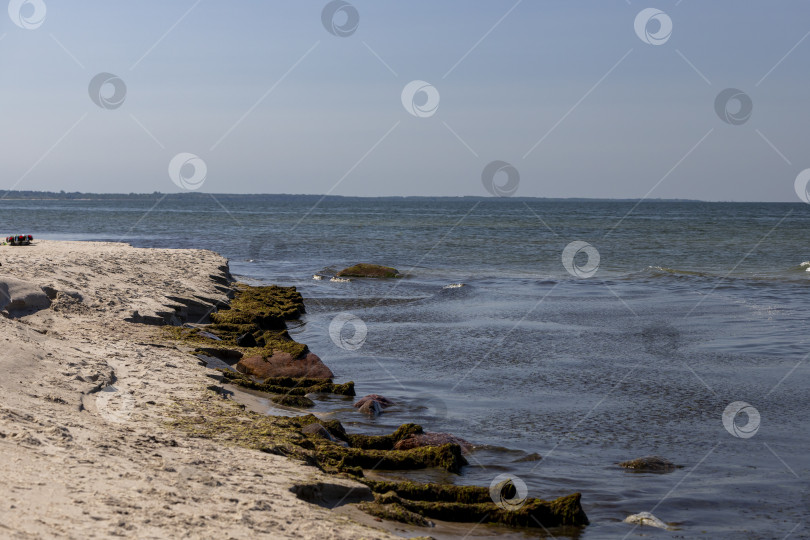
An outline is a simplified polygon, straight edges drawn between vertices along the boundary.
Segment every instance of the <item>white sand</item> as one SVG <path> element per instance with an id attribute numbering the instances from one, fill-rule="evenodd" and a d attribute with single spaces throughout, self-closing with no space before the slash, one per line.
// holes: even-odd
<path id="1" fill-rule="evenodd" d="M 122 244 L 39 241 L 28 247 L 0 246 L 0 306 L 10 307 L 47 302 L 39 291 L 45 286 L 55 299 L 50 307 L 16 318 L 0 317 L 0 455 L 0 537 L 23 538 L 55 537 L 222 538 L 388 538 L 387 533 L 357 523 L 341 514 L 298 500 L 289 490 L 292 484 L 317 481 L 350 484 L 284 458 L 188 437 L 165 426 L 173 398 L 201 399 L 212 394 L 205 387 L 213 382 L 194 358 L 163 339 L 160 327 L 124 322 L 136 310 L 141 317 L 171 317 L 173 303 L 167 296 L 225 301 L 226 297 L 209 275 L 222 276 L 226 261 L 214 253 L 198 250 L 140 250 Z M 112 384 L 117 391 L 92 392 Z"/>

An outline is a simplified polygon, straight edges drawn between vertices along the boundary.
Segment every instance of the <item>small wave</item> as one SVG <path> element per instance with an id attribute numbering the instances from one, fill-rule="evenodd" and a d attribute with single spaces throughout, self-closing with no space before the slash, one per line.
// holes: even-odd
<path id="1" fill-rule="evenodd" d="M 314 275 L 313 276 L 313 280 L 323 280 L 324 278 L 324 276 L 316 274 Z"/>
<path id="2" fill-rule="evenodd" d="M 658 266 L 647 266 L 647 273 L 650 273 L 654 275 L 663 275 L 661 274 L 670 275 L 682 276 L 705 277 L 716 277 L 712 274 L 707 272 L 694 271 Z"/>
<path id="3" fill-rule="evenodd" d="M 344 283 L 351 282 L 352 280 L 347 278 L 333 277 L 329 280 L 332 282 Z"/>
<path id="4" fill-rule="evenodd" d="M 444 286 L 443 289 L 452 289 L 464 287 L 467 285 L 463 283 L 453 283 Z"/>

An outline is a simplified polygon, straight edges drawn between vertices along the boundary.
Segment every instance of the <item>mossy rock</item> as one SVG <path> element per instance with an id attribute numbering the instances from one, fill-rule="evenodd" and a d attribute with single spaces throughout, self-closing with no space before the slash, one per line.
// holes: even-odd
<path id="1" fill-rule="evenodd" d="M 242 373 L 224 369 L 217 369 L 229 383 L 246 388 L 273 394 L 281 394 L 295 396 L 302 396 L 312 393 L 330 393 L 338 395 L 355 396 L 353 380 L 342 384 L 333 384 L 330 379 L 317 379 L 286 377 L 274 377 L 266 379 L 260 383 L 255 381 L 250 377 Z"/>
<path id="2" fill-rule="evenodd" d="M 365 509 L 378 517 L 416 523 L 415 514 L 427 519 L 452 521 L 497 523 L 515 527 L 552 527 L 562 525 L 585 525 L 589 521 L 581 507 L 579 493 L 549 501 L 530 499 L 519 509 L 512 511 L 502 509 L 489 500 L 489 490 L 485 487 L 372 481 L 363 478 L 362 468 L 395 469 L 410 469 L 437 466 L 456 472 L 464 461 L 459 447 L 455 445 L 401 451 L 348 448 L 301 433 L 302 426 L 320 422 L 336 439 L 351 440 L 338 420 L 321 420 L 311 414 L 292 418 L 267 416 L 241 409 L 237 404 L 211 392 L 200 399 L 178 402 L 170 425 L 187 432 L 190 436 L 205 438 L 302 460 L 323 470 L 353 477 L 362 481 L 375 493 L 375 501 Z M 419 427 L 414 424 L 406 424 L 389 437 L 386 443 Z"/>
<path id="3" fill-rule="evenodd" d="M 459 486 L 448 484 L 430 484 L 410 482 L 392 482 L 366 480 L 362 481 L 375 493 L 393 493 L 404 499 L 434 502 L 452 502 L 472 504 L 493 502 L 488 488 L 476 486 Z"/>
<path id="4" fill-rule="evenodd" d="M 401 440 L 406 438 L 412 434 L 418 434 L 423 433 L 423 428 L 419 425 L 410 423 L 401 425 L 393 434 L 377 436 L 373 435 L 348 434 L 350 446 L 357 448 L 371 450 L 393 450 L 395 444 Z"/>
<path id="5" fill-rule="evenodd" d="M 286 328 L 285 321 L 298 318 L 305 310 L 302 297 L 295 287 L 263 286 L 248 286 L 240 284 L 234 298 L 229 305 L 229 309 L 223 309 L 211 314 L 210 318 L 213 323 L 210 329 L 229 334 L 240 332 L 239 335 L 251 330 L 247 326 L 255 325 L 256 329 L 265 330 L 282 329 Z M 216 332 L 218 336 L 225 337 Z"/>
<path id="6" fill-rule="evenodd" d="M 239 284 L 237 292 L 230 305 L 210 315 L 212 323 L 203 329 L 198 328 L 168 327 L 166 332 L 170 337 L 199 347 L 235 349 L 247 355 L 270 357 L 276 351 L 289 354 L 295 359 L 304 357 L 309 351 L 307 346 L 292 340 L 286 328 L 286 321 L 297 319 L 305 310 L 302 297 L 294 287 L 262 286 L 257 287 Z M 256 347 L 243 347 L 239 345 L 239 338 L 249 333 L 256 341 Z M 203 331 L 215 335 L 219 340 L 201 335 Z"/>
<path id="7" fill-rule="evenodd" d="M 423 527 L 432 527 L 436 525 L 419 514 L 410 511 L 398 504 L 382 504 L 374 502 L 363 502 L 358 505 L 359 509 L 371 515 L 382 519 Z"/>
<path id="8" fill-rule="evenodd" d="M 286 394 L 284 395 L 279 395 L 271 398 L 271 401 L 278 404 L 291 407 L 302 408 L 310 408 L 315 406 L 315 403 L 310 399 L 302 395 L 294 395 Z"/>
<path id="9" fill-rule="evenodd" d="M 373 264 L 361 263 L 349 267 L 342 270 L 337 273 L 337 277 L 379 278 L 393 278 L 400 277 L 399 272 L 395 268 Z"/>
<path id="10" fill-rule="evenodd" d="M 405 499 L 391 491 L 376 497 L 376 503 L 386 505 L 394 505 L 427 518 L 455 522 L 484 522 L 515 527 L 547 528 L 569 525 L 577 526 L 588 525 L 589 521 L 580 504 L 581 495 L 576 493 L 550 501 L 538 499 L 528 499 L 521 507 L 514 509 L 506 509 L 492 502 L 468 503 L 437 501 L 422 501 Z"/>
<path id="11" fill-rule="evenodd" d="M 316 459 L 323 465 L 340 470 L 345 467 L 359 467 L 364 469 L 387 470 L 415 470 L 429 468 L 440 468 L 450 472 L 458 474 L 463 466 L 468 464 L 466 460 L 462 455 L 460 447 L 454 444 L 447 444 L 440 447 L 425 447 L 402 451 L 390 450 L 368 450 L 357 448 L 350 448 L 336 447 L 332 445 L 319 447 L 316 452 Z"/>

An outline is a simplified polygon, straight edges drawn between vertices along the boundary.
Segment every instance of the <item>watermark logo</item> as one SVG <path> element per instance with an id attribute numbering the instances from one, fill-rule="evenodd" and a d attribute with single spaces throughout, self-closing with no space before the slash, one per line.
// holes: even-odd
<path id="1" fill-rule="evenodd" d="M 368 330 L 364 321 L 358 317 L 348 312 L 343 312 L 334 317 L 329 326 L 329 335 L 334 344 L 342 349 L 349 351 L 354 351 L 358 350 L 362 347 L 366 340 Z M 347 334 L 347 325 L 351 327 L 351 335 Z"/>
<path id="2" fill-rule="evenodd" d="M 716 98 L 714 105 L 716 113 L 720 119 L 729 124 L 734 125 L 742 125 L 748 121 L 753 111 L 753 101 L 746 93 L 741 90 L 733 88 L 727 88 L 719 93 Z M 731 105 L 732 102 L 737 102 L 737 108 Z"/>
<path id="3" fill-rule="evenodd" d="M 509 197 L 515 194 L 518 188 L 520 181 L 520 176 L 518 170 L 513 166 L 507 162 L 495 160 L 486 165 L 482 172 L 482 182 L 486 190 L 494 196 L 503 197 Z M 499 175 L 506 175 L 506 181 L 501 184 L 496 184 L 495 179 Z"/>
<path id="4" fill-rule="evenodd" d="M 431 117 L 437 112 L 439 104 L 440 98 L 438 90 L 430 84 L 421 80 L 414 80 L 407 84 L 404 88 L 401 94 L 402 105 L 408 113 L 416 117 L 423 118 Z"/>
<path id="5" fill-rule="evenodd" d="M 493 479 L 490 485 L 489 490 L 490 496 L 493 502 L 501 509 L 507 511 L 517 511 L 527 502 L 528 489 L 524 481 L 518 477 L 507 474 L 500 474 Z"/>
<path id="6" fill-rule="evenodd" d="M 737 401 L 729 404 L 725 409 L 722 416 L 722 421 L 725 428 L 730 434 L 736 437 L 745 439 L 753 437 L 757 432 L 759 428 L 761 419 L 759 411 L 747 402 Z M 743 413 L 747 419 L 745 425 L 739 425 L 737 420 Z"/>
<path id="7" fill-rule="evenodd" d="M 99 107 L 110 110 L 119 108 L 125 101 L 127 90 L 125 83 L 120 77 L 110 73 L 102 72 L 93 77 L 89 84 L 88 91 L 90 99 Z"/>
<path id="8" fill-rule="evenodd" d="M 124 391 L 113 386 L 107 386 L 96 394 L 95 406 L 100 416 L 109 422 L 116 423 L 124 423 L 128 421 L 132 414 L 135 404 L 135 400 L 130 391 Z"/>
<path id="9" fill-rule="evenodd" d="M 327 31 L 336 36 L 341 37 L 348 37 L 355 33 L 359 25 L 359 14 L 356 8 L 348 2 L 341 0 L 334 0 L 326 5 L 322 11 L 321 18 L 323 24 Z"/>
<path id="10" fill-rule="evenodd" d="M 810 193 L 808 193 L 808 184 L 810 184 L 810 167 L 800 172 L 795 179 L 794 188 L 796 193 L 801 200 L 806 203 L 810 203 Z"/>
<path id="11" fill-rule="evenodd" d="M 207 165 L 201 158 L 194 154 L 182 152 L 176 155 L 169 163 L 168 172 L 172 182 L 182 189 L 191 190 L 199 189 L 203 184 L 207 175 Z"/>
<path id="12" fill-rule="evenodd" d="M 10 0 L 8 7 L 8 13 L 10 18 L 14 24 L 21 28 L 31 30 L 39 28 L 45 20 L 47 9 L 43 0 Z"/>
<path id="13" fill-rule="evenodd" d="M 672 33 L 673 25 L 671 18 L 664 12 L 656 8 L 646 8 L 639 12 L 634 21 L 634 28 L 637 35 L 642 41 L 648 44 L 657 46 L 662 45 L 668 41 Z M 657 24 L 657 28 L 651 31 L 651 27 Z"/>
<path id="14" fill-rule="evenodd" d="M 597 272 L 600 262 L 600 255 L 597 249 L 589 243 L 582 241 L 573 241 L 564 248 L 562 255 L 562 263 L 568 273 L 577 278 L 590 278 Z M 587 258 L 584 264 L 579 264 L 576 259 L 579 254 L 584 254 Z"/>

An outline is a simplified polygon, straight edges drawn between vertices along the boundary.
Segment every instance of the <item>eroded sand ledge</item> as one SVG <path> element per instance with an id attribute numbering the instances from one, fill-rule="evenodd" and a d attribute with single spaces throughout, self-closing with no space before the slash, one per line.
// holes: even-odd
<path id="1" fill-rule="evenodd" d="M 0 282 L 11 285 L 0 293 L 3 309 L 13 317 L 0 317 L 0 374 L 0 537 L 106 537 L 117 535 L 144 538 L 191 537 L 388 538 L 387 533 L 350 521 L 347 517 L 298 500 L 289 488 L 296 484 L 320 482 L 352 485 L 285 458 L 236 447 L 225 447 L 208 440 L 190 438 L 165 426 L 173 406 L 203 397 L 212 381 L 194 357 L 180 350 L 157 327 L 138 323 L 187 318 L 193 323 L 228 296 L 227 260 L 217 254 L 201 250 L 138 249 L 115 243 L 37 241 L 32 247 L 0 247 Z"/>

